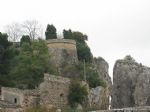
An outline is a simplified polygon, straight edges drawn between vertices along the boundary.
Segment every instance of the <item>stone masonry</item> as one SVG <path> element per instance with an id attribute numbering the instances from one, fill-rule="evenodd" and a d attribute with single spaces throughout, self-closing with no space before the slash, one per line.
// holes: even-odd
<path id="1" fill-rule="evenodd" d="M 67 100 L 69 88 L 70 83 L 70 79 L 69 78 L 65 78 L 60 76 L 56 76 L 47 74 L 44 74 L 44 82 L 41 83 L 39 87 L 40 91 L 40 104 L 43 105 L 47 106 L 52 105 L 57 107 L 61 107 L 69 105 L 68 104 L 68 100 Z"/>
<path id="2" fill-rule="evenodd" d="M 2 87 L 2 101 L 4 101 L 8 103 L 10 106 L 10 104 L 22 107 L 24 108 L 29 107 L 37 106 L 39 102 L 39 92 L 36 90 L 21 90 L 16 88 L 12 88 Z"/>
<path id="3" fill-rule="evenodd" d="M 53 63 L 55 65 L 57 66 L 55 67 L 60 67 L 64 65 L 62 64 L 69 64 L 69 65 L 78 63 L 78 60 L 76 46 L 76 42 L 74 40 L 68 39 L 49 39 L 48 41 L 47 39 L 47 44 L 50 56 L 51 56 L 50 60 L 52 64 Z"/>

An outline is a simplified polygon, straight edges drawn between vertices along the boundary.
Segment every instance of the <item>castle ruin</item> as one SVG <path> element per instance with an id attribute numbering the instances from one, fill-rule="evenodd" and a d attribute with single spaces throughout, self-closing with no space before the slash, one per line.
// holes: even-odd
<path id="1" fill-rule="evenodd" d="M 23 90 L 16 88 L 14 88 L 2 87 L 1 91 L 2 91 L 1 95 L 0 106 L 0 112 L 1 112 L 1 110 L 5 111 L 12 112 L 13 109 L 14 111 L 15 112 L 22 112 L 22 110 L 31 107 L 35 107 L 40 105 L 43 106 L 48 107 L 50 106 L 63 107 L 68 105 L 68 100 L 67 100 L 69 88 L 70 83 L 70 79 L 69 78 L 65 78 L 60 76 L 56 76 L 47 74 L 44 74 L 44 81 L 40 84 L 39 88 L 32 90 Z"/>
<path id="2" fill-rule="evenodd" d="M 50 57 L 51 59 L 50 58 L 51 63 L 53 63 L 56 67 L 60 67 L 64 65 L 62 64 L 68 64 L 70 65 L 78 63 L 78 59 L 76 46 L 76 42 L 74 40 L 68 39 L 49 39 L 48 41 L 47 39 L 47 44 L 50 56 L 52 57 Z"/>

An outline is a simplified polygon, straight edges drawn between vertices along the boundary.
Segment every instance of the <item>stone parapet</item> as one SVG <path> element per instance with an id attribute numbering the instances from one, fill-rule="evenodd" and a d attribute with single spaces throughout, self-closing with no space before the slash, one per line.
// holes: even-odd
<path id="1" fill-rule="evenodd" d="M 48 41 L 47 39 L 47 44 L 50 44 L 63 43 L 76 45 L 76 42 L 74 40 L 70 39 L 49 39 Z"/>

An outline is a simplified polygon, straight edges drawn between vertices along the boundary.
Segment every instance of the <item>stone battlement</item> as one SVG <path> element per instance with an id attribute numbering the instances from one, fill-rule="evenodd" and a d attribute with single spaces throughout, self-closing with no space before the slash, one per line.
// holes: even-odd
<path id="1" fill-rule="evenodd" d="M 47 44 L 50 44 L 63 43 L 76 45 L 76 42 L 74 40 L 70 39 L 49 39 L 48 41 L 47 39 Z"/>

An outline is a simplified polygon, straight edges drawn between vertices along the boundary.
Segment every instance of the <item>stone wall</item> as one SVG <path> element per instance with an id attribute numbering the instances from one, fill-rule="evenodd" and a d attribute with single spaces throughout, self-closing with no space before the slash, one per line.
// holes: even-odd
<path id="1" fill-rule="evenodd" d="M 60 76 L 56 76 L 47 74 L 44 74 L 44 82 L 40 84 L 39 88 L 40 90 L 40 104 L 45 106 L 49 106 L 51 105 L 59 107 L 62 107 L 68 105 L 68 100 L 67 100 L 69 88 L 70 83 L 70 79 L 69 78 L 65 78 Z"/>
<path id="2" fill-rule="evenodd" d="M 22 108 L 12 108 L 6 107 L 8 108 L 0 108 L 0 112 L 24 112 Z"/>
<path id="3" fill-rule="evenodd" d="M 150 112 L 150 107 L 146 106 L 144 107 L 136 107 L 128 108 L 116 109 L 108 110 L 104 110 L 94 111 L 97 112 Z"/>
<path id="4" fill-rule="evenodd" d="M 23 110 L 21 107 L 21 106 L 7 102 L 7 101 L 0 100 L 0 112 L 22 112 Z"/>
<path id="5" fill-rule="evenodd" d="M 23 91 L 20 90 L 16 88 L 10 88 L 2 87 L 2 100 L 6 101 L 13 104 L 19 105 L 23 105 L 24 96 Z"/>
<path id="6" fill-rule="evenodd" d="M 24 97 L 23 106 L 27 108 L 28 107 L 35 107 L 40 105 L 40 96 L 39 92 L 40 94 L 39 90 L 24 90 Z"/>
<path id="7" fill-rule="evenodd" d="M 39 101 L 39 91 L 37 90 L 21 90 L 16 88 L 12 88 L 2 87 L 2 101 L 5 101 L 9 103 L 7 104 L 12 104 L 17 105 L 23 107 L 27 107 L 34 106 L 38 105 Z"/>
<path id="8" fill-rule="evenodd" d="M 50 57 L 51 62 L 57 66 L 58 67 L 64 66 L 63 65 L 64 63 L 69 64 L 74 64 L 78 62 L 77 52 L 76 47 L 76 42 L 74 40 L 68 39 L 49 39 L 48 41 L 47 39 L 47 44 L 51 58 Z"/>

